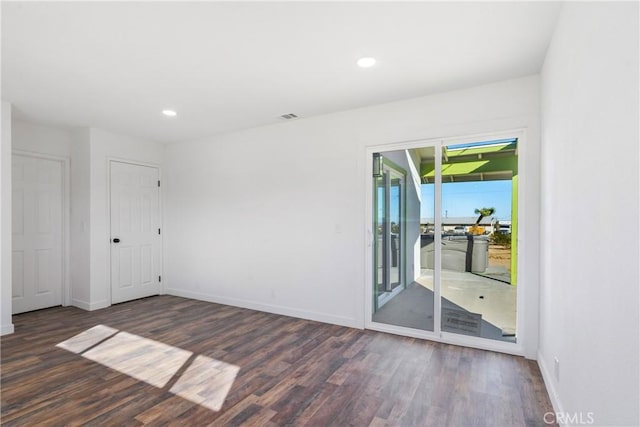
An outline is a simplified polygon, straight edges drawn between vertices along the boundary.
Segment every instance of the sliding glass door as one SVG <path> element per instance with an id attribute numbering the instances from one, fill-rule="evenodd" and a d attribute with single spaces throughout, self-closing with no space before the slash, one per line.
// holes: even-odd
<path id="1" fill-rule="evenodd" d="M 371 321 L 376 324 L 447 334 L 470 336 L 493 340 L 515 343 L 517 338 L 517 239 L 518 139 L 507 139 L 449 143 L 438 141 L 426 146 L 382 152 L 374 154 L 373 203 L 373 294 Z"/>

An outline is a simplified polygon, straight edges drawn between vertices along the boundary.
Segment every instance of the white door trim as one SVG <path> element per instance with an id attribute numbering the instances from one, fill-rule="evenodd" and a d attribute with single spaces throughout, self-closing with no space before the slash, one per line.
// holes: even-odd
<path id="1" fill-rule="evenodd" d="M 70 250 L 70 157 L 58 156 L 23 150 L 13 149 L 11 155 L 16 155 L 46 160 L 62 162 L 63 181 L 62 210 L 62 241 L 62 255 L 63 259 L 62 268 L 62 305 L 67 306 L 71 305 L 72 296 L 71 291 Z"/>
<path id="2" fill-rule="evenodd" d="M 109 254 L 107 264 L 108 278 L 107 282 L 108 288 L 108 306 L 112 305 L 113 298 L 112 293 L 112 280 L 111 273 L 112 269 L 111 250 L 111 162 L 117 162 L 140 166 L 157 168 L 159 179 L 161 183 L 159 194 L 159 212 L 158 212 L 161 231 L 160 238 L 160 250 L 159 269 L 162 280 L 160 283 L 160 294 L 165 294 L 166 284 L 163 266 L 164 254 L 164 240 L 165 232 L 163 212 L 163 193 L 164 185 L 162 184 L 164 180 L 161 165 L 155 163 L 138 161 L 120 157 L 108 156 L 106 159 L 107 186 L 106 202 L 106 217 L 108 221 L 107 233 L 105 237 L 106 247 L 107 253 Z"/>
<path id="3" fill-rule="evenodd" d="M 524 190 L 527 184 L 528 172 L 525 166 L 525 157 L 529 149 L 527 145 L 527 128 L 518 128 L 490 132 L 419 140 L 403 141 L 365 147 L 365 231 L 364 254 L 365 258 L 364 303 L 364 328 L 383 332 L 453 344 L 523 356 L 525 352 L 528 328 L 525 301 L 526 287 L 536 285 L 527 281 L 525 257 L 527 238 L 536 238 L 536 236 L 526 236 L 526 202 L 527 196 Z M 510 138 L 515 137 L 519 139 L 518 172 L 519 181 L 518 190 L 518 273 L 517 312 L 518 338 L 517 343 L 510 343 L 452 333 L 440 332 L 440 316 L 434 316 L 434 332 L 373 322 L 372 318 L 373 308 L 373 263 L 372 242 L 373 194 L 371 190 L 373 186 L 373 166 L 371 161 L 373 153 L 433 146 L 436 150 L 436 161 L 442 146 L 455 143 L 476 142 Z M 436 285 L 434 294 L 435 310 L 439 313 L 440 297 L 440 288 Z M 436 197 L 436 220 L 438 217 L 439 197 Z M 438 255 L 436 251 L 436 265 L 439 265 Z"/>

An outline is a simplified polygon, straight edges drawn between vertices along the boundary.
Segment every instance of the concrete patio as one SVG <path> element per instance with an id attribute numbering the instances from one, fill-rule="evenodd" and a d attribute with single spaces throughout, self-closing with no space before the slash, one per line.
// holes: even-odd
<path id="1" fill-rule="evenodd" d="M 480 314 L 482 319 L 479 336 L 504 341 L 515 342 L 516 324 L 516 295 L 517 287 L 495 280 L 471 273 L 442 270 L 442 284 L 443 308 L 465 312 Z M 424 330 L 433 330 L 433 270 L 422 268 L 420 277 L 381 308 L 373 316 L 373 321 Z"/>

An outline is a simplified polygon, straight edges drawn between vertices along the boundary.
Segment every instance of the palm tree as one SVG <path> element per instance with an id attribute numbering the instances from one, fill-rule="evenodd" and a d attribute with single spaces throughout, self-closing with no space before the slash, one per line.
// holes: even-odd
<path id="1" fill-rule="evenodd" d="M 478 215 L 479 215 L 475 225 L 478 226 L 483 218 L 486 217 L 491 216 L 495 212 L 495 208 L 493 207 L 489 207 L 491 208 L 485 208 L 475 209 L 474 213 Z"/>
<path id="2" fill-rule="evenodd" d="M 480 223 L 484 217 L 491 216 L 495 212 L 495 208 L 491 207 L 489 208 L 485 208 L 475 209 L 475 214 L 480 215 L 476 221 L 475 225 L 471 226 L 468 232 L 473 235 L 481 235 L 485 233 L 484 227 L 480 227 Z"/>

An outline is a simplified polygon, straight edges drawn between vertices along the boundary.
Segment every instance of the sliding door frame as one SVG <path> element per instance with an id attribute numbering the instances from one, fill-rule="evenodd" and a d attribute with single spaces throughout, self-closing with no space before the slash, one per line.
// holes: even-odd
<path id="1" fill-rule="evenodd" d="M 525 257 L 526 197 L 523 190 L 527 179 L 526 169 L 521 147 L 526 145 L 526 129 L 515 129 L 495 132 L 410 141 L 405 141 L 366 147 L 365 209 L 366 239 L 365 246 L 364 325 L 366 329 L 457 345 L 518 355 L 524 355 L 527 339 L 525 290 L 529 285 L 527 281 Z M 441 232 L 434 233 L 435 254 L 434 283 L 434 332 L 375 322 L 371 319 L 375 310 L 373 306 L 374 266 L 373 240 L 375 236 L 373 232 L 373 192 L 374 184 L 372 159 L 374 153 L 381 153 L 398 150 L 407 150 L 425 147 L 434 147 L 436 175 L 435 180 L 435 231 L 441 230 L 441 186 L 442 152 L 443 146 L 497 140 L 517 137 L 519 154 L 517 158 L 519 179 L 517 208 L 519 229 L 517 240 L 518 246 L 517 262 L 518 286 L 516 300 L 517 343 L 512 343 L 441 331 L 441 266 Z"/>
<path id="2" fill-rule="evenodd" d="M 385 184 L 385 229 L 389 224 L 390 206 L 386 204 L 390 198 L 391 178 L 391 173 L 402 176 L 402 184 L 399 193 L 400 199 L 399 210 L 400 231 L 399 229 L 400 242 L 398 249 L 398 262 L 399 282 L 396 290 L 390 290 L 390 297 L 385 303 L 402 290 L 406 288 L 408 284 L 407 277 L 407 254 L 406 237 L 407 203 L 406 199 L 407 195 L 407 171 L 392 161 L 383 156 L 382 159 L 383 168 L 389 169 L 389 185 Z M 377 287 L 379 278 L 377 274 L 376 256 L 379 250 L 375 229 L 371 231 L 374 233 L 373 250 L 374 255 L 373 262 L 375 266 L 372 281 Z M 375 185 L 375 179 L 372 179 L 372 189 L 374 189 L 373 201 L 374 205 L 372 215 L 372 222 L 377 223 L 378 204 L 377 195 L 378 188 Z M 373 310 L 374 312 L 385 304 L 379 304 L 379 298 L 376 290 L 373 294 Z M 389 247 L 382 250 L 383 256 L 390 257 Z M 385 277 L 382 282 L 390 285 L 390 277 Z M 384 261 L 387 268 L 389 268 L 389 258 Z M 385 230 L 385 238 L 389 237 L 388 230 Z M 389 271 L 384 271 L 385 276 L 389 276 Z M 390 242 L 386 242 L 384 246 L 390 246 Z"/>

